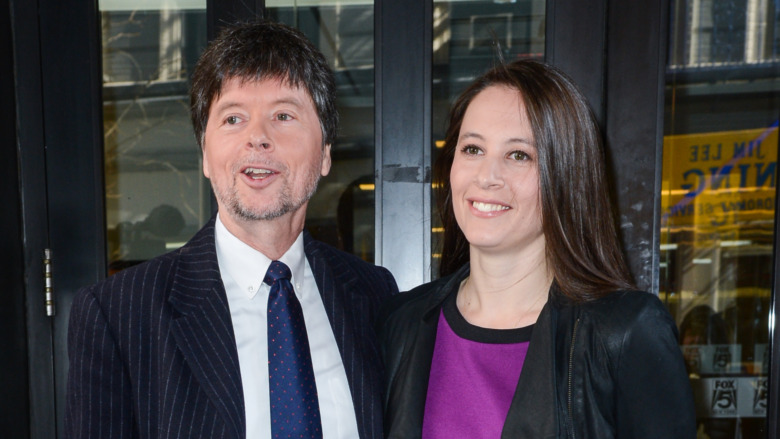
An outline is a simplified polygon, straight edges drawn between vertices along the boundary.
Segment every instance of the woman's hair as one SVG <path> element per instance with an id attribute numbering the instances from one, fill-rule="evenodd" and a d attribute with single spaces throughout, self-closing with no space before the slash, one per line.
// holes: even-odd
<path id="1" fill-rule="evenodd" d="M 605 159 L 598 125 L 585 99 L 569 77 L 556 68 L 535 60 L 520 60 L 507 64 L 499 64 L 474 81 L 456 101 L 450 113 L 444 148 L 434 167 L 434 180 L 437 188 L 439 209 L 445 229 L 440 270 L 442 276 L 452 273 L 469 260 L 469 244 L 457 224 L 452 205 L 450 175 L 461 126 L 467 109 L 473 98 L 488 87 L 501 86 L 516 90 L 523 102 L 531 127 L 538 156 L 539 189 L 543 231 L 546 243 L 546 257 L 558 290 L 565 296 L 576 301 L 587 301 L 603 296 L 615 290 L 634 288 L 620 247 L 605 174 Z"/>

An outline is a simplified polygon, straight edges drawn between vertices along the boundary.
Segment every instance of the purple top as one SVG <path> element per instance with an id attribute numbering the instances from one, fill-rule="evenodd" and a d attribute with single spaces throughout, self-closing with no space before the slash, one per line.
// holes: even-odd
<path id="1" fill-rule="evenodd" d="M 445 301 L 439 320 L 424 413 L 422 439 L 481 438 L 499 438 L 514 395 L 532 334 L 533 325 L 523 328 L 504 330 L 482 328 L 470 324 L 462 317 L 455 303 L 455 294 Z"/>

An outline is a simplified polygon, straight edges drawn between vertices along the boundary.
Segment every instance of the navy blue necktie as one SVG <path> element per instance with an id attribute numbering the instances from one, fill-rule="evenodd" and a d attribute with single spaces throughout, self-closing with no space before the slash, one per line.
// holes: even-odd
<path id="1" fill-rule="evenodd" d="M 272 438 L 323 438 L 317 392 L 311 359 L 311 355 L 302 310 L 291 283 L 291 273 L 286 264 L 273 260 L 263 281 L 271 286 L 268 303 L 268 358 Z"/>

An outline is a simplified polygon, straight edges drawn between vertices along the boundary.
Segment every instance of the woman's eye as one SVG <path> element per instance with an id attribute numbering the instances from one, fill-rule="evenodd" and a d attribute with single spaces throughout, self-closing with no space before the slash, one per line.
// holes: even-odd
<path id="1" fill-rule="evenodd" d="M 468 155 L 476 155 L 480 153 L 480 151 L 478 147 L 473 145 L 467 145 L 462 148 L 463 152 Z"/>
<path id="2" fill-rule="evenodd" d="M 228 116 L 225 121 L 226 121 L 226 123 L 231 125 L 236 124 L 240 122 L 240 118 L 236 116 Z"/>
<path id="3" fill-rule="evenodd" d="M 277 120 L 282 121 L 288 121 L 292 119 L 292 116 L 288 115 L 290 114 L 283 113 L 281 113 L 277 115 Z"/>
<path id="4" fill-rule="evenodd" d="M 529 160 L 530 156 L 524 152 L 522 151 L 514 151 L 509 154 L 509 158 L 516 161 L 520 161 Z"/>

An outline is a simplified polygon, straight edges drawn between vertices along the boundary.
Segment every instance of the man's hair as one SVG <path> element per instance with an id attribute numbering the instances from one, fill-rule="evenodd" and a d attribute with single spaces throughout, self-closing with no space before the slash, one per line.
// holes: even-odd
<path id="1" fill-rule="evenodd" d="M 196 139 L 202 148 L 211 105 L 219 96 L 226 81 L 235 78 L 244 81 L 259 81 L 267 79 L 279 79 L 291 87 L 300 87 L 307 91 L 315 106 L 322 130 L 323 144 L 333 144 L 337 136 L 338 120 L 335 99 L 335 82 L 333 74 L 324 56 L 300 31 L 285 25 L 268 21 L 252 21 L 238 23 L 224 28 L 214 40 L 208 45 L 195 66 L 190 93 L 191 116 Z"/>
<path id="2" fill-rule="evenodd" d="M 434 167 L 434 178 L 438 192 L 439 210 L 445 229 L 440 270 L 442 276 L 452 273 L 469 260 L 469 244 L 458 226 L 453 212 L 450 175 L 461 126 L 467 109 L 474 97 L 490 86 L 502 86 L 517 91 L 522 101 L 530 123 L 538 156 L 540 206 L 548 265 L 552 270 L 557 289 L 567 297 L 576 301 L 591 300 L 618 289 L 633 288 L 620 246 L 605 175 L 605 160 L 599 128 L 589 106 L 570 78 L 554 67 L 534 60 L 521 60 L 496 66 L 477 79 L 456 101 L 451 110 L 444 148 Z"/>

